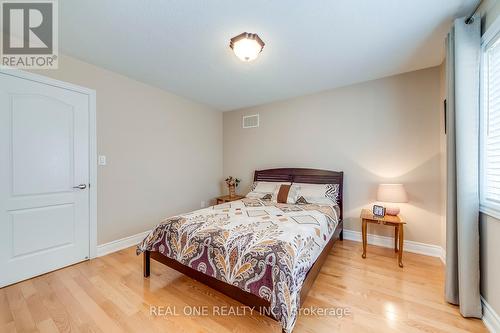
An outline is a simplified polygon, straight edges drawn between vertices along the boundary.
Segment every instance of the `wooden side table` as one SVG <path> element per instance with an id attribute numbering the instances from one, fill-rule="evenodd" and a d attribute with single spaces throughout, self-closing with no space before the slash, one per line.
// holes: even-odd
<path id="1" fill-rule="evenodd" d="M 362 258 L 365 259 L 366 258 L 367 236 L 367 224 L 370 223 L 387 225 L 395 227 L 395 240 L 394 249 L 397 254 L 398 252 L 398 261 L 399 267 L 403 267 L 402 258 L 403 253 L 404 233 L 404 224 L 406 224 L 399 214 L 396 216 L 386 215 L 383 217 L 374 216 L 372 212 L 367 209 L 363 209 L 361 213 L 360 217 L 362 221 L 362 235 L 363 251 Z M 399 243 L 399 250 L 398 247 L 398 241 Z"/>
<path id="2" fill-rule="evenodd" d="M 234 201 L 239 200 L 243 198 L 244 198 L 244 196 L 236 195 L 232 197 L 228 195 L 223 196 L 217 197 L 216 201 L 218 205 L 219 204 Z"/>

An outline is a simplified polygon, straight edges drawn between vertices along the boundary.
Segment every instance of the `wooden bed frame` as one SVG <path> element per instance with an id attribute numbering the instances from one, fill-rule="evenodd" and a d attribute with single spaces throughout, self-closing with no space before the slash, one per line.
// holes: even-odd
<path id="1" fill-rule="evenodd" d="M 278 169 L 256 170 L 254 176 L 254 181 L 287 182 L 325 184 L 339 184 L 339 198 L 340 216 L 339 223 L 331 238 L 307 274 L 302 287 L 300 295 L 300 301 L 302 305 L 311 287 L 334 244 L 337 239 L 343 240 L 343 172 L 339 172 L 315 169 L 293 168 L 282 168 Z M 264 307 L 268 310 L 270 306 L 270 302 L 253 294 L 200 272 L 160 253 L 155 251 L 145 251 L 143 255 L 143 261 L 144 277 L 150 277 L 150 259 L 153 259 L 170 267 L 248 306 L 256 309 L 268 315 L 272 313 L 271 311 L 264 311 Z"/>

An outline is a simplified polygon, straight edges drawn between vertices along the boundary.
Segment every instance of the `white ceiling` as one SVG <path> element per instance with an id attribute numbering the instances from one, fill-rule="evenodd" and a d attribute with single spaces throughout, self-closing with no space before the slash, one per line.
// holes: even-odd
<path id="1" fill-rule="evenodd" d="M 480 0 L 255 0 L 249 1 L 217 0 L 59 0 L 60 48 L 64 53 L 224 111 L 261 104 L 330 89 L 336 87 L 437 65 L 443 60 L 444 38 L 453 18 L 468 14 Z M 228 46 L 230 38 L 244 31 L 258 34 L 267 43 L 259 58 L 252 63 L 242 63 L 232 52 Z"/>

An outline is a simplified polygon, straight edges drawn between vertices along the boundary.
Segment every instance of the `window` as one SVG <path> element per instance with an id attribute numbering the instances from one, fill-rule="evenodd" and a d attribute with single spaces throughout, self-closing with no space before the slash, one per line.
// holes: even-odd
<path id="1" fill-rule="evenodd" d="M 498 33 L 488 39 L 483 38 L 481 80 L 481 101 L 480 158 L 481 162 L 480 171 L 480 182 L 481 186 L 480 195 L 480 201 L 481 211 L 500 219 L 500 34 Z"/>

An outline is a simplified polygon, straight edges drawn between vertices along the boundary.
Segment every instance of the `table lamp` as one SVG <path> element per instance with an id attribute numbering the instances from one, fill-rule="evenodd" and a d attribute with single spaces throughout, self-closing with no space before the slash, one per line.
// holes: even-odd
<path id="1" fill-rule="evenodd" d="M 377 201 L 391 203 L 404 203 L 408 202 L 407 194 L 403 185 L 401 184 L 381 184 L 378 186 L 377 197 Z M 386 207 L 386 214 L 395 216 L 399 214 L 401 208 L 394 206 Z"/>

